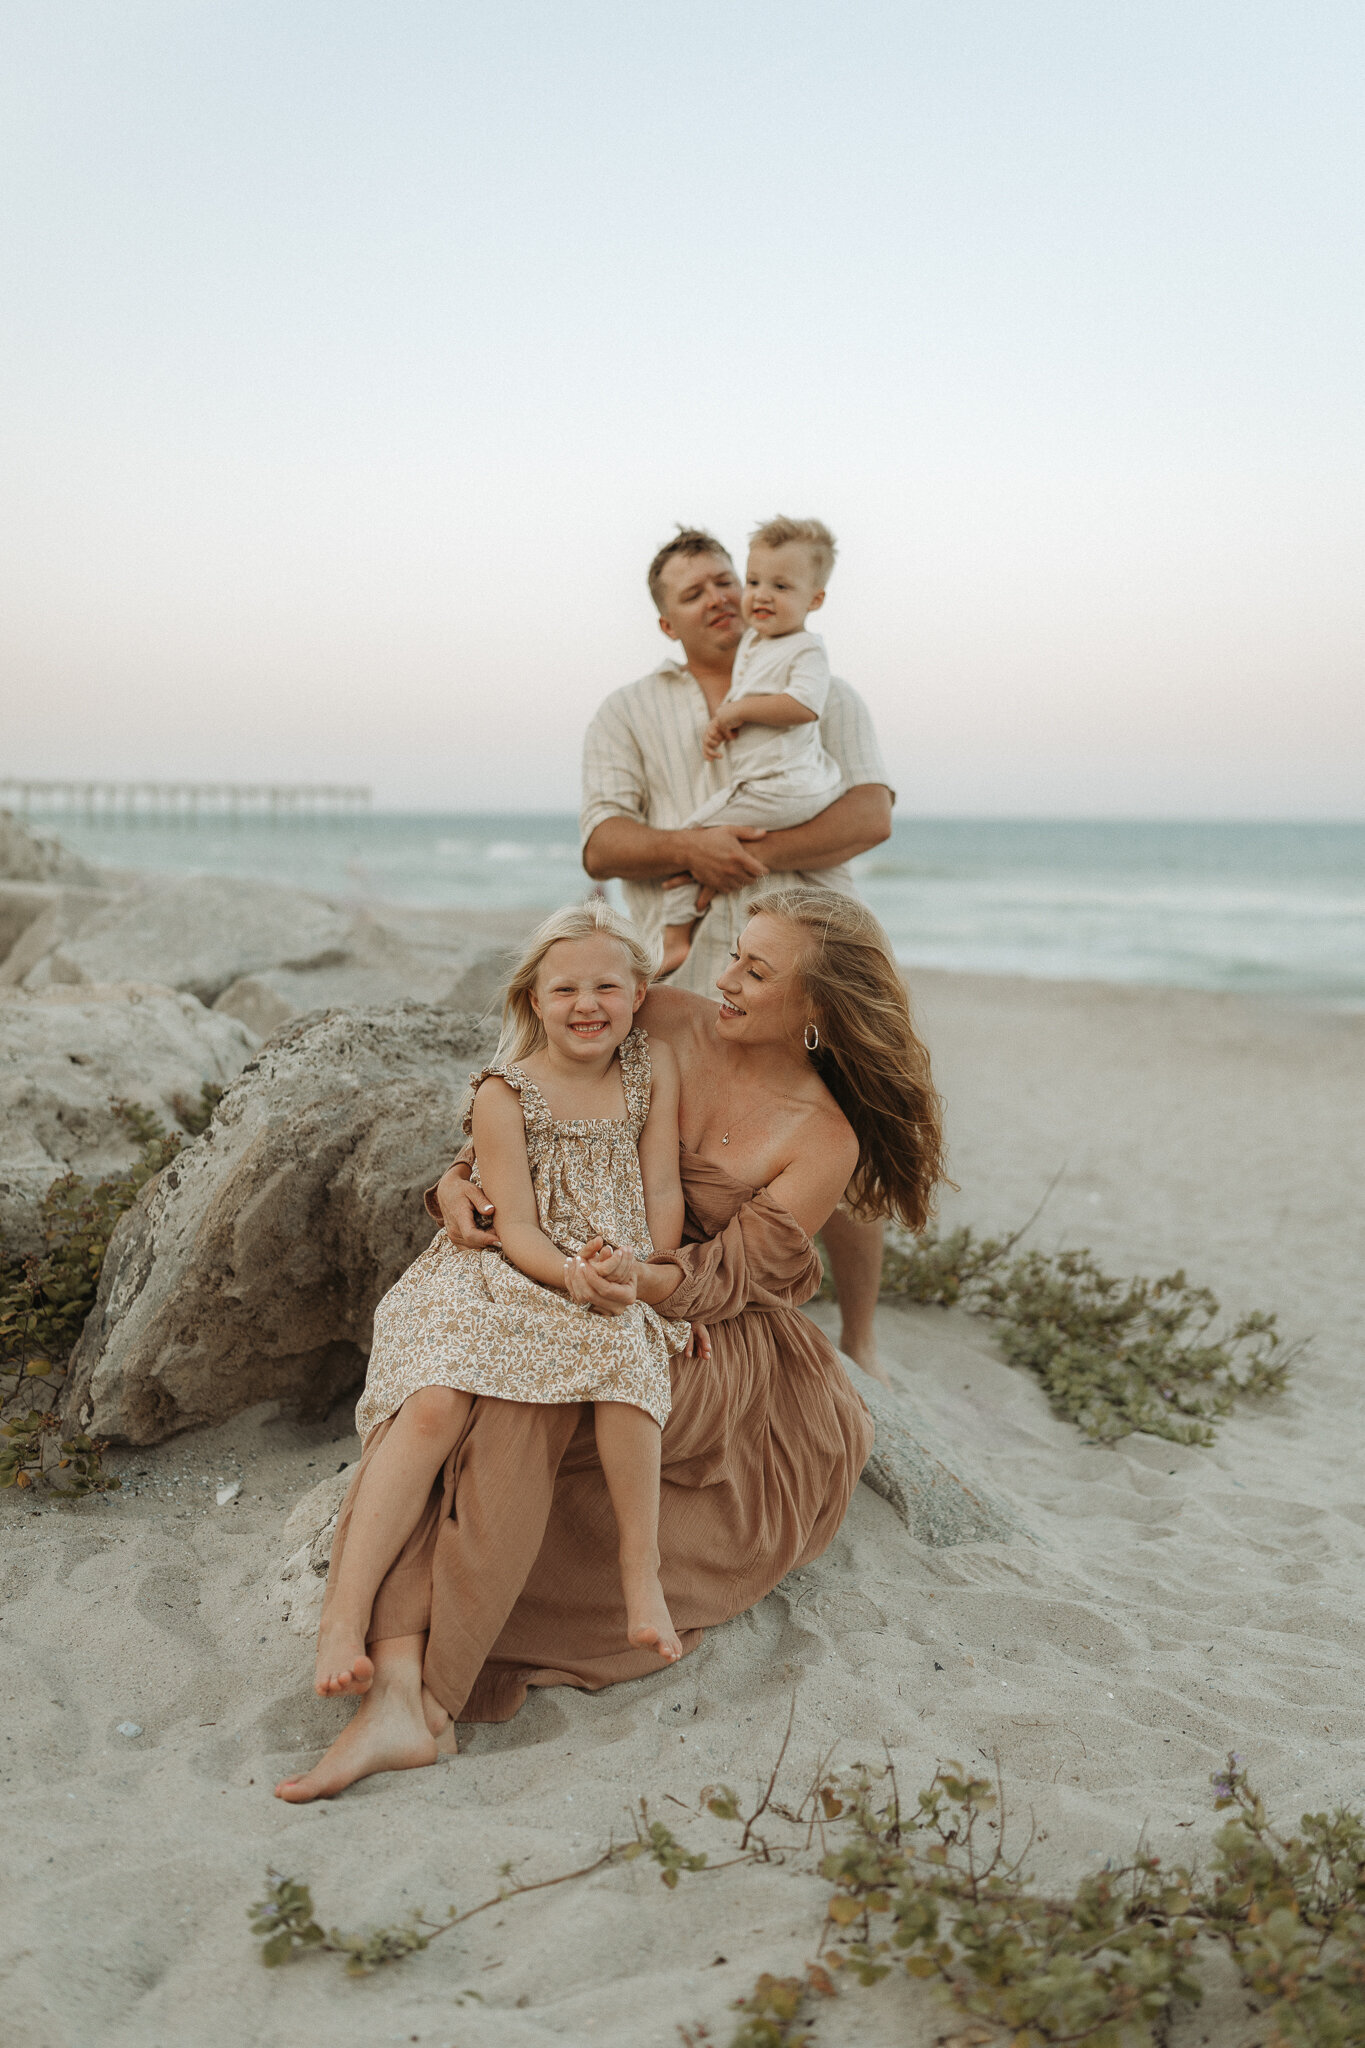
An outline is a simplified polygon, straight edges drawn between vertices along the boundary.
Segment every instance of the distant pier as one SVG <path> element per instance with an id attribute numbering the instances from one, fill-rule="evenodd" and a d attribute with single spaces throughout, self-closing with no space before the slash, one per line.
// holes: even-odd
<path id="1" fill-rule="evenodd" d="M 193 824 L 203 820 L 264 821 L 284 824 L 351 815 L 371 809 L 373 793 L 369 786 L 347 784 L 62 780 L 0 778 L 0 807 L 16 808 L 22 814 L 78 815 L 92 823 L 160 823 Z"/>

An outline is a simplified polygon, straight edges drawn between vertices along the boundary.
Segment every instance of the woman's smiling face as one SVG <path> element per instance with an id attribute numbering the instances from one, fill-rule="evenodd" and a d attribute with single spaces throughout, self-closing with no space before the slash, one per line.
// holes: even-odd
<path id="1" fill-rule="evenodd" d="M 722 998 L 717 1027 L 722 1038 L 747 1043 L 800 1042 L 808 1007 L 800 969 L 802 941 L 797 928 L 762 913 L 751 918 L 738 937 L 735 955 L 716 983 Z"/>

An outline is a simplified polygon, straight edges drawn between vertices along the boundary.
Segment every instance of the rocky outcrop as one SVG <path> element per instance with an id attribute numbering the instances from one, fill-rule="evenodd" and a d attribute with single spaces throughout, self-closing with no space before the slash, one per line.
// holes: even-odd
<path id="1" fill-rule="evenodd" d="M 72 931 L 113 898 L 110 890 L 56 884 L 0 880 L 0 985 L 17 985 L 34 962 L 63 936 Z"/>
<path id="2" fill-rule="evenodd" d="M 91 985 L 130 980 L 154 983 L 188 991 L 208 1005 L 237 977 L 280 964 L 303 969 L 341 964 L 346 959 L 350 917 L 328 900 L 265 882 L 213 876 L 149 880 L 86 918 L 75 933 L 58 941 L 26 973 L 24 986 Z"/>
<path id="3" fill-rule="evenodd" d="M 42 883 L 68 883 L 79 886 L 96 886 L 100 879 L 98 872 L 57 840 L 34 834 L 9 811 L 0 809 L 0 879 Z"/>
<path id="4" fill-rule="evenodd" d="M 329 1013 L 288 1024 L 259 1054 L 229 1091 L 208 1131 L 150 1186 L 113 1233 L 96 1302 L 72 1361 L 64 1413 L 100 1435 L 147 1443 L 193 1425 L 219 1422 L 260 1400 L 278 1399 L 299 1413 L 320 1413 L 364 1374 L 374 1305 L 433 1232 L 420 1193 L 445 1168 L 458 1142 L 458 1106 L 469 1072 L 490 1054 L 494 1034 L 473 1020 L 412 1002 L 381 1009 Z"/>
<path id="5" fill-rule="evenodd" d="M 7 908 L 0 889 L 0 941 L 10 934 L 0 982 L 35 989 L 135 981 L 184 990 L 266 1037 L 290 1019 L 322 1008 L 372 1006 L 408 998 L 478 1013 L 496 1009 L 518 937 L 536 920 L 532 912 L 497 914 L 390 906 L 356 906 L 263 881 L 215 876 L 143 877 L 115 892 L 50 889 L 46 897 L 27 891 Z"/>
<path id="6" fill-rule="evenodd" d="M 197 1106 L 204 1082 L 227 1085 L 255 1052 L 256 1040 L 237 1020 L 213 1015 L 191 996 L 164 989 L 126 985 L 109 988 L 54 988 L 38 994 L 0 989 L 0 1234 L 8 1249 L 26 1253 L 40 1248 L 40 1202 L 53 1180 L 69 1170 L 94 1179 L 126 1168 L 136 1156 L 136 1142 L 111 1105 L 118 1098 L 146 1105 L 174 1128 L 180 1103 Z"/>

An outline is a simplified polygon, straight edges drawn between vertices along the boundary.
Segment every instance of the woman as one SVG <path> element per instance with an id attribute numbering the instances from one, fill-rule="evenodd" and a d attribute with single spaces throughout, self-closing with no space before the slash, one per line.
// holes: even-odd
<path id="1" fill-rule="evenodd" d="M 871 1420 L 823 1334 L 797 1311 L 821 1284 L 814 1235 L 844 1197 L 855 1216 L 892 1215 L 917 1231 L 927 1221 L 942 1167 L 939 1107 L 899 975 L 878 923 L 856 898 L 797 888 L 756 898 L 716 1005 L 683 991 L 655 988 L 639 1016 L 647 1031 L 670 1044 L 681 1067 L 681 1167 L 690 1241 L 617 1281 L 598 1276 L 587 1255 L 574 1271 L 574 1290 L 607 1315 L 640 1298 L 709 1330 L 711 1355 L 674 1365 L 672 1414 L 664 1434 L 660 1538 L 663 1586 L 686 1654 L 710 1627 L 754 1605 L 789 1571 L 821 1554 L 840 1525 L 871 1444 Z M 659 1668 L 649 1652 L 623 1648 L 614 1522 L 593 1439 L 591 1412 L 479 1398 L 423 1515 L 376 1598 L 370 1634 L 373 1680 L 345 1672 L 327 1690 L 361 1692 L 361 1709 L 314 1770 L 275 1788 L 290 1802 L 329 1795 L 370 1772 L 429 1764 L 451 1741 L 451 1722 L 509 1719 L 532 1684 L 568 1683 L 593 1689 Z M 485 1205 L 451 1169 L 439 1189 L 441 1212 L 456 1241 L 488 1246 L 497 1236 L 476 1226 Z M 372 1431 L 338 1522 L 331 1571 L 338 1567 L 360 1478 L 389 1424 Z"/>

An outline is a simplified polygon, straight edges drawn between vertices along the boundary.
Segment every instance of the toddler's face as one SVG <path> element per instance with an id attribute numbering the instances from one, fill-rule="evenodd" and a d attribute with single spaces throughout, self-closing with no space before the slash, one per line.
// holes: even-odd
<path id="1" fill-rule="evenodd" d="M 816 582 L 809 549 L 800 542 L 790 542 L 778 547 L 753 546 L 749 555 L 742 604 L 744 619 L 761 637 L 776 638 L 801 630 L 809 612 L 823 605 L 824 592 Z"/>
<path id="2" fill-rule="evenodd" d="M 599 1056 L 622 1043 L 647 992 L 645 984 L 636 980 L 624 947 L 608 934 L 557 942 L 548 949 L 531 993 L 532 1006 L 543 1023 L 549 1044 L 566 1056 L 580 1062 Z"/>

